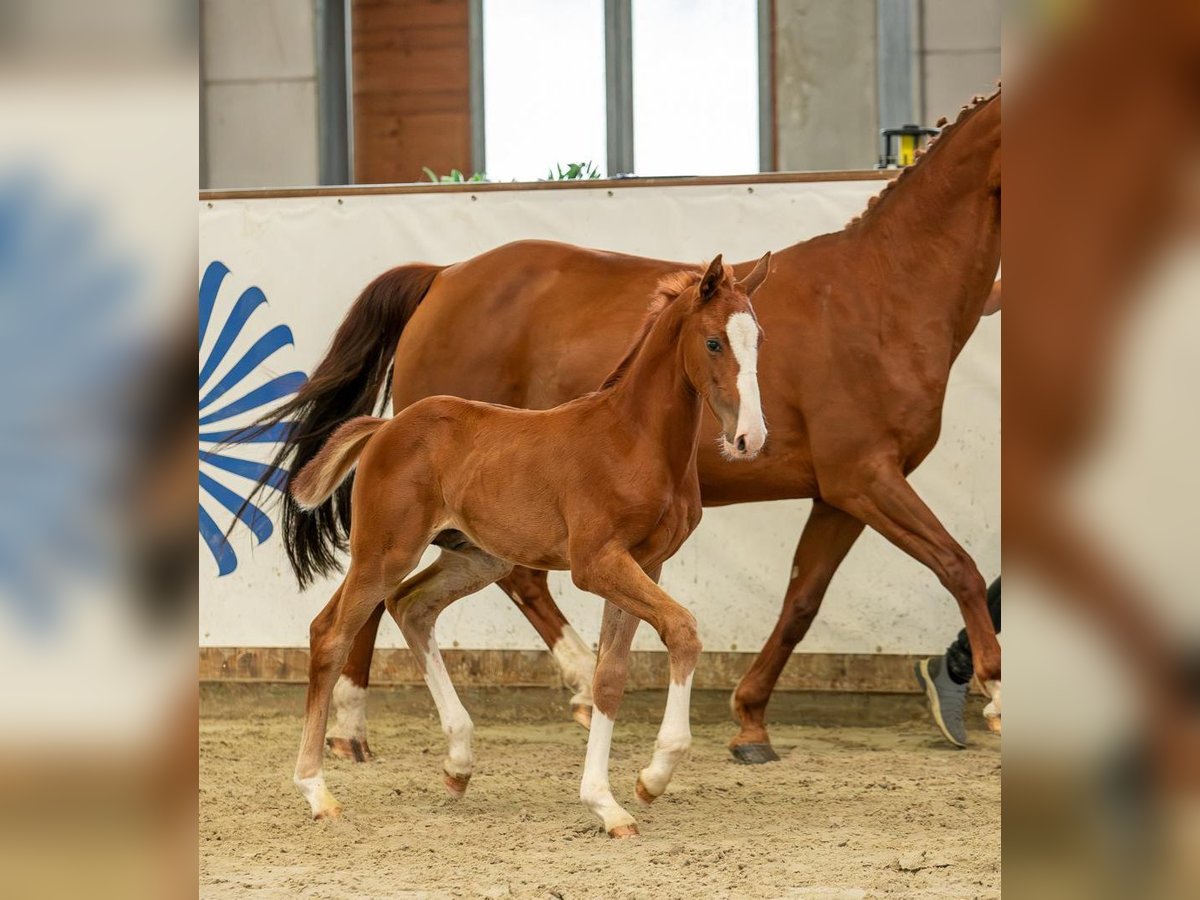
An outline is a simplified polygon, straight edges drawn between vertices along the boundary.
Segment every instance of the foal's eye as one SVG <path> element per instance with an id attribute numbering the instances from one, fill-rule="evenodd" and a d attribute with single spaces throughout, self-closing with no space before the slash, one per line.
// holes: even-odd
<path id="1" fill-rule="evenodd" d="M 709 351 L 715 353 L 721 351 L 721 344 L 719 340 L 711 338 L 706 341 L 706 346 Z"/>

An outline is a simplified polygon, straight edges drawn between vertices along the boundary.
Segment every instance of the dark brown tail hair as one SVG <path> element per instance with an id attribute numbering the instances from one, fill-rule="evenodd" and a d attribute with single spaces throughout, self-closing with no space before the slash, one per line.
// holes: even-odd
<path id="1" fill-rule="evenodd" d="M 271 462 L 290 473 L 289 480 L 313 459 L 334 429 L 351 418 L 371 414 L 377 407 L 381 415 L 390 398 L 390 370 L 395 348 L 403 329 L 444 267 L 422 264 L 395 267 L 376 278 L 361 293 L 339 327 L 327 353 L 302 389 L 294 397 L 244 431 L 248 435 L 290 421 L 292 428 Z M 304 588 L 319 575 L 328 575 L 340 569 L 339 551 L 347 549 L 350 521 L 351 476 L 329 497 L 312 509 L 302 509 L 288 489 L 283 491 L 281 525 L 285 548 L 299 585 Z M 247 502 L 266 487 L 266 478 L 255 487 Z"/>

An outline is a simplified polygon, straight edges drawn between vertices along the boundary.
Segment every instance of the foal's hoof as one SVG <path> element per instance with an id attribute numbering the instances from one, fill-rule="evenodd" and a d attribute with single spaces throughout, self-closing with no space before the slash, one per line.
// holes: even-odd
<path id="1" fill-rule="evenodd" d="M 639 801 L 645 805 L 649 805 L 659 796 L 651 793 L 645 785 L 640 775 L 639 776 L 636 783 L 635 790 L 636 795 Z"/>
<path id="2" fill-rule="evenodd" d="M 581 726 L 586 730 L 590 730 L 590 726 L 592 714 L 592 707 L 587 705 L 579 704 L 572 704 L 572 718 Z"/>
<path id="3" fill-rule="evenodd" d="M 608 831 L 609 838 L 618 839 L 634 837 L 639 835 L 639 831 L 636 824 L 628 824 L 614 827 Z"/>
<path id="4" fill-rule="evenodd" d="M 334 805 L 314 812 L 313 817 L 314 821 L 327 820 L 336 820 L 340 818 L 343 811 L 341 805 Z"/>
<path id="5" fill-rule="evenodd" d="M 373 759 L 373 755 L 365 739 L 334 737 L 330 736 L 326 741 L 328 748 L 335 757 L 354 762 L 368 762 Z"/>
<path id="6" fill-rule="evenodd" d="M 470 780 L 470 774 L 463 776 L 456 776 L 443 772 L 443 782 L 448 793 L 453 799 L 461 799 L 465 793 Z"/>
<path id="7" fill-rule="evenodd" d="M 736 761 L 742 764 L 755 765 L 778 761 L 780 758 L 769 743 L 749 743 L 731 746 L 730 751 Z"/>

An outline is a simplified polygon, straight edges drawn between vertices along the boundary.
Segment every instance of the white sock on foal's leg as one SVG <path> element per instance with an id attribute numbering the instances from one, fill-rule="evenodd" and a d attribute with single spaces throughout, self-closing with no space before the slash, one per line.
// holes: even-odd
<path id="1" fill-rule="evenodd" d="M 448 738 L 448 753 L 443 765 L 445 787 L 452 797 L 459 798 L 464 794 L 473 770 L 473 759 L 472 746 L 473 724 L 467 711 L 458 697 L 446 669 L 432 631 L 429 635 L 425 656 L 424 676 L 438 711 L 443 731 Z"/>
<path id="2" fill-rule="evenodd" d="M 322 772 L 318 771 L 317 775 L 305 778 L 295 775 L 293 779 L 294 783 L 309 803 L 314 819 L 335 818 L 341 814 L 342 809 L 327 787 Z"/>
<path id="3" fill-rule="evenodd" d="M 645 803 L 650 803 L 664 792 L 678 763 L 686 756 L 691 744 L 690 721 L 690 694 L 694 673 L 688 675 L 682 684 L 672 681 L 669 686 L 666 708 L 650 764 L 640 772 L 636 788 L 638 799 Z"/>
<path id="4" fill-rule="evenodd" d="M 614 800 L 609 783 L 608 767 L 614 721 L 596 709 L 593 715 L 589 736 L 583 776 L 581 781 L 580 796 L 584 804 L 601 819 L 610 837 L 625 837 L 639 834 L 635 819 Z"/>

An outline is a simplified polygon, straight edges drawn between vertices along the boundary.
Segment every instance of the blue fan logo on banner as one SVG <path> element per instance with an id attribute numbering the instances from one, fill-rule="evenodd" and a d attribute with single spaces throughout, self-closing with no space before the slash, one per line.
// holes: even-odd
<path id="1" fill-rule="evenodd" d="M 231 305 L 218 303 L 221 287 L 231 270 L 219 261 L 212 261 L 202 275 L 199 290 L 199 486 L 204 495 L 199 505 L 199 533 L 211 552 L 221 577 L 235 570 L 239 559 L 225 535 L 243 527 L 249 530 L 260 545 L 272 535 L 273 523 L 257 502 L 246 502 L 255 484 L 264 478 L 268 487 L 280 492 L 286 488 L 287 471 L 246 456 L 262 456 L 246 445 L 276 444 L 285 438 L 291 423 L 283 422 L 262 430 L 246 428 L 280 401 L 296 393 L 307 379 L 299 370 L 276 376 L 277 367 L 269 362 L 283 348 L 294 345 L 293 332 L 284 324 L 268 328 L 263 316 L 253 317 L 268 302 L 260 287 L 247 287 Z M 218 305 L 229 306 L 226 316 L 217 316 Z M 231 352 L 236 347 L 249 346 L 242 352 Z"/>

